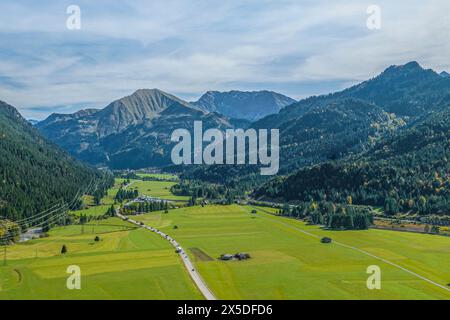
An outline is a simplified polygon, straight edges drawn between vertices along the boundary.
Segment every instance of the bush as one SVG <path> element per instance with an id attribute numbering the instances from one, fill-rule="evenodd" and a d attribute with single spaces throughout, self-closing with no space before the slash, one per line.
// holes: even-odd
<path id="1" fill-rule="evenodd" d="M 321 240 L 322 243 L 331 243 L 332 241 L 332 239 L 328 237 L 323 237 Z"/>

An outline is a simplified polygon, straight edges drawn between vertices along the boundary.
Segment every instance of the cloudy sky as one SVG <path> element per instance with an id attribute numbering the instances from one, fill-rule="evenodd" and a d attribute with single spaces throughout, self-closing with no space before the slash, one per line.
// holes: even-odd
<path id="1" fill-rule="evenodd" d="M 1 0 L 0 5 L 0 99 L 15 106 L 28 118 L 42 119 L 53 112 L 70 112 L 89 107 L 101 107 L 140 88 L 158 88 L 188 100 L 195 100 L 204 92 L 210 90 L 274 90 L 298 99 L 307 96 L 335 91 L 374 76 L 390 65 L 416 60 L 423 66 L 439 71 L 450 70 L 450 0 L 367 1 L 363 0 L 333 1 L 309 0 L 228 0 L 224 1 L 208 0 L 85 1 Z M 68 5 L 78 5 L 81 10 L 81 30 L 69 30 L 66 25 Z M 381 30 L 367 29 L 367 8 L 374 3 L 381 8 Z"/>

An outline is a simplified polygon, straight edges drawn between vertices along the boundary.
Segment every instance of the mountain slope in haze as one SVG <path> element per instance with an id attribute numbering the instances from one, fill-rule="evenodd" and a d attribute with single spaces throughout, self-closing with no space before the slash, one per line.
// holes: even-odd
<path id="1" fill-rule="evenodd" d="M 381 139 L 393 134 L 399 128 L 405 125 L 404 121 L 374 105 L 364 101 L 350 98 L 351 99 L 338 100 L 323 107 L 313 108 L 302 116 L 284 123 L 280 130 L 280 163 L 282 168 L 281 173 L 285 174 L 302 167 L 315 164 L 332 159 L 338 159 L 353 154 L 357 154 L 368 149 Z"/>
<path id="2" fill-rule="evenodd" d="M 384 140 L 379 141 L 374 148 L 359 156 L 335 162 L 327 162 L 320 165 L 302 169 L 286 178 L 278 178 L 270 181 L 256 191 L 255 196 L 260 198 L 273 199 L 284 201 L 297 201 L 308 202 L 312 200 L 319 201 L 325 200 L 341 203 L 345 203 L 350 195 L 354 204 L 380 206 L 384 208 L 387 214 L 394 214 L 398 212 L 409 212 L 423 214 L 450 214 L 450 103 L 447 101 L 439 112 L 432 113 L 416 124 Z"/>
<path id="3" fill-rule="evenodd" d="M 338 159 L 353 154 L 357 154 L 371 148 L 378 141 L 395 133 L 398 128 L 404 126 L 404 121 L 374 105 L 357 99 L 347 99 L 345 100 L 338 100 L 324 107 L 318 107 L 310 110 L 301 117 L 293 119 L 287 122 L 279 129 L 280 145 L 279 174 L 284 175 L 303 167 L 334 159 Z M 184 177 L 216 183 L 223 183 L 235 187 L 244 185 L 249 187 L 260 184 L 271 177 L 260 177 L 259 166 L 253 165 L 230 166 L 226 165 L 215 165 L 213 166 L 197 166 L 190 168 L 183 168 Z"/>
<path id="4" fill-rule="evenodd" d="M 98 133 L 100 137 L 104 137 L 110 134 L 117 134 L 131 125 L 137 124 L 145 119 L 151 119 L 167 108 L 175 104 L 181 104 L 187 106 L 188 103 L 174 96 L 157 89 L 140 89 L 131 95 L 113 102 L 105 108 L 98 112 L 95 116 L 98 121 Z"/>
<path id="5" fill-rule="evenodd" d="M 444 100 L 449 96 L 450 79 L 431 70 L 424 70 L 416 61 L 405 65 L 389 67 L 379 76 L 343 91 L 332 94 L 308 98 L 283 108 L 278 114 L 270 115 L 252 124 L 251 127 L 258 129 L 280 128 L 280 174 L 287 174 L 304 167 L 343 158 L 369 150 L 374 144 L 395 134 L 398 129 L 412 125 L 428 114 L 441 110 Z M 258 168 L 250 166 L 231 168 L 216 166 L 207 168 L 198 167 L 185 171 L 186 176 L 219 182 L 221 175 L 225 181 L 232 185 L 253 181 L 258 185 L 261 180 L 255 178 Z"/>
<path id="6" fill-rule="evenodd" d="M 49 207 L 60 201 L 71 202 L 79 190 L 86 188 L 91 179 L 96 184 L 102 177 L 101 173 L 80 163 L 58 147 L 41 136 L 39 132 L 21 116 L 15 108 L 1 101 L 0 103 L 0 216 L 15 220 L 30 216 Z"/>
<path id="7" fill-rule="evenodd" d="M 100 141 L 108 157 L 108 166 L 114 169 L 120 169 L 127 168 L 134 169 L 152 166 L 166 166 L 172 164 L 170 157 L 171 149 L 175 144 L 169 140 L 173 131 L 180 128 L 189 130 L 193 136 L 193 127 L 194 121 L 202 121 L 204 131 L 210 128 L 217 128 L 222 130 L 233 127 L 232 123 L 221 115 L 214 113 L 207 113 L 201 110 L 195 109 L 182 104 L 174 104 L 163 111 L 152 119 L 148 119 L 137 125 L 131 126 L 126 130 L 120 133 L 107 136 Z"/>
<path id="8" fill-rule="evenodd" d="M 296 100 L 275 92 L 267 91 L 256 91 L 252 92 L 232 91 L 226 92 L 210 91 L 202 96 L 198 101 L 191 103 L 206 111 L 219 113 L 231 118 L 242 119 L 253 121 L 258 120 L 270 114 L 278 113 L 285 106 L 295 103 Z"/>
<path id="9" fill-rule="evenodd" d="M 390 67 L 374 78 L 339 92 L 327 95 L 315 96 L 305 99 L 284 108 L 277 114 L 268 116 L 255 123 L 254 126 L 258 128 L 264 128 L 268 126 L 282 127 L 283 123 L 302 116 L 310 110 L 319 107 L 323 107 L 338 100 L 353 98 L 365 101 L 376 105 L 388 113 L 394 113 L 396 116 L 401 117 L 406 121 L 412 121 L 423 116 L 432 111 L 438 111 L 440 101 L 450 94 L 450 77 L 443 76 L 430 69 L 423 69 L 418 63 L 413 61 L 403 65 Z"/>
<path id="10" fill-rule="evenodd" d="M 156 89 L 148 90 L 139 90 L 130 96 L 117 100 L 101 110 L 85 110 L 69 115 L 54 114 L 37 125 L 40 131 L 59 145 L 80 159 L 95 165 L 108 166 L 115 169 L 130 168 L 139 168 L 153 166 L 171 165 L 170 154 L 171 144 L 170 135 L 174 129 L 190 129 L 196 119 L 204 122 L 204 127 L 229 128 L 233 127 L 233 121 L 217 113 L 204 111 L 174 96 Z"/>

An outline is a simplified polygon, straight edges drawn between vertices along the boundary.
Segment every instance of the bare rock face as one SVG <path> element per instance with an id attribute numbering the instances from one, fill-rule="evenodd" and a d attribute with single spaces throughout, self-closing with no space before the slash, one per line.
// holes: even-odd
<path id="1" fill-rule="evenodd" d="M 258 120 L 268 115 L 277 113 L 285 106 L 295 103 L 296 100 L 275 92 L 267 91 L 256 91 L 252 92 L 232 91 L 226 92 L 210 91 L 202 96 L 198 101 L 191 103 L 206 111 L 219 113 L 231 118 L 242 119 L 253 121 Z"/>
<path id="2" fill-rule="evenodd" d="M 216 113 L 209 113 L 174 96 L 157 89 L 141 89 L 129 96 L 116 100 L 101 110 L 91 109 L 79 111 L 73 114 L 53 114 L 36 126 L 44 135 L 80 159 L 95 165 L 106 166 L 113 168 L 135 168 L 170 164 L 170 135 L 173 130 L 180 128 L 190 129 L 194 121 L 199 120 L 204 122 L 205 127 L 228 128 L 233 127 L 229 119 Z"/>

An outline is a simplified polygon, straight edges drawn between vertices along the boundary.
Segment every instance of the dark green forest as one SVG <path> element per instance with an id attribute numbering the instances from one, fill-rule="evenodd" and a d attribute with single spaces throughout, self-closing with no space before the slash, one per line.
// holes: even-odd
<path id="1" fill-rule="evenodd" d="M 399 212 L 412 213 L 417 213 L 421 215 L 436 214 L 449 214 L 450 210 L 450 127 L 450 106 L 439 112 L 433 113 L 412 127 L 399 131 L 397 135 L 379 142 L 374 148 L 360 156 L 338 161 L 331 161 L 311 167 L 305 168 L 285 178 L 277 178 L 267 183 L 255 192 L 254 196 L 258 198 L 276 199 L 284 201 L 329 201 L 337 203 L 345 203 L 348 197 L 352 198 L 352 204 L 378 206 L 384 208 L 386 214 L 394 214 Z"/>
<path id="2" fill-rule="evenodd" d="M 64 203 L 69 204 L 75 209 L 80 205 L 79 201 L 74 201 L 77 194 L 89 192 L 100 196 L 113 182 L 111 177 L 74 159 L 54 144 L 45 139 L 19 114 L 15 108 L 3 102 L 0 102 L 0 215 L 14 221 L 32 216 L 55 205 Z"/>

